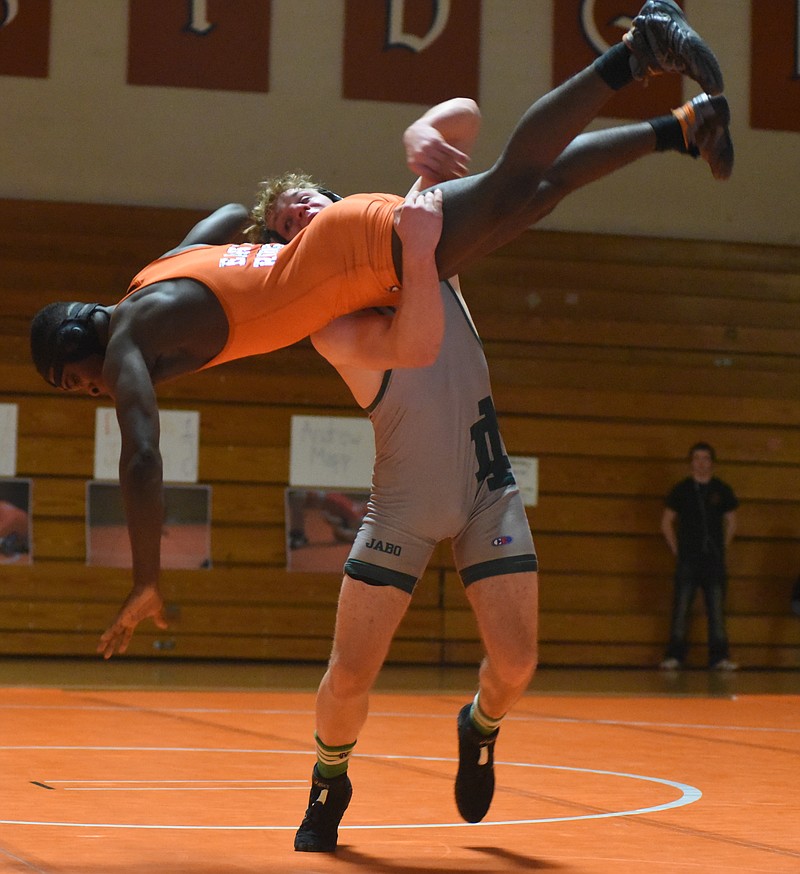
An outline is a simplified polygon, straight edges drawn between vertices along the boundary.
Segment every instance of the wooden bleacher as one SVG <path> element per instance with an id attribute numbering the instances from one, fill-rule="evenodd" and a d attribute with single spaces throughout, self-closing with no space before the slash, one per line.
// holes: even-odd
<path id="1" fill-rule="evenodd" d="M 718 474 L 733 485 L 741 500 L 738 536 L 730 552 L 729 631 L 734 659 L 755 668 L 800 668 L 800 619 L 790 614 L 789 597 L 800 561 L 800 248 L 615 237 L 533 231 L 461 274 L 462 285 L 487 351 L 502 430 L 509 453 L 539 457 L 540 497 L 529 515 L 541 563 L 541 663 L 553 665 L 650 666 L 660 661 L 668 629 L 672 559 L 658 530 L 664 493 L 687 472 L 685 453 L 695 440 L 708 440 L 718 449 Z M 27 327 L 35 310 L 54 299 L 116 301 L 137 269 L 177 243 L 201 214 L 196 211 L 0 200 L 0 288 L 4 317 L 0 323 L 0 401 L 19 405 L 18 475 L 33 479 L 34 565 L 2 567 L 0 591 L 0 655 L 89 655 L 129 588 L 126 571 L 85 566 L 85 485 L 93 470 L 94 400 L 59 395 L 44 384 L 29 362 Z M 283 491 L 287 483 L 291 415 L 361 415 L 331 368 L 305 342 L 268 356 L 240 361 L 167 384 L 159 392 L 163 408 L 200 410 L 200 481 L 213 486 L 212 570 L 163 572 L 172 626 L 164 633 L 147 623 L 137 630 L 129 652 L 136 656 L 324 661 L 329 651 L 340 576 L 285 572 Z M 481 652 L 477 631 L 446 545 L 439 546 L 389 655 L 392 662 L 447 665 L 477 662 Z M 698 602 L 692 659 L 704 664 L 704 614 Z"/>

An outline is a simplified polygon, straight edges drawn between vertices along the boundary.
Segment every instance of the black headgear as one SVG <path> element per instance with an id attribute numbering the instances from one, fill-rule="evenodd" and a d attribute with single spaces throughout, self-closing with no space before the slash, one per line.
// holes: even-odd
<path id="1" fill-rule="evenodd" d="M 92 321 L 92 316 L 102 305 L 73 303 L 67 311 L 67 316 L 58 327 L 51 341 L 51 353 L 49 366 L 43 375 L 54 387 L 61 388 L 64 364 L 83 360 L 93 354 L 103 354 L 104 350 Z"/>
<path id="2" fill-rule="evenodd" d="M 325 196 L 326 196 L 334 202 L 342 200 L 342 196 L 339 195 L 326 188 L 317 186 L 317 190 Z"/>
<path id="3" fill-rule="evenodd" d="M 288 244 L 289 241 L 275 231 L 270 229 L 265 229 L 263 236 L 265 238 L 265 242 L 278 243 L 284 245 Z M 320 186 L 314 186 L 315 189 L 321 194 L 336 202 L 342 200 L 342 196 L 335 193 L 330 190 Z"/>

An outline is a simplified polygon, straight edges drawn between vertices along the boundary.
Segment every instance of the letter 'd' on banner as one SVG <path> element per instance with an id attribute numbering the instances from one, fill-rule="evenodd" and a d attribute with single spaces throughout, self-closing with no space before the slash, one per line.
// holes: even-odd
<path id="1" fill-rule="evenodd" d="M 0 0 L 0 75 L 14 76 L 30 78 L 47 78 L 49 71 L 49 56 L 51 9 L 51 0 Z"/>
<path id="2" fill-rule="evenodd" d="M 343 90 L 343 98 L 413 103 L 434 104 L 458 95 L 478 99 L 480 48 L 481 0 L 346 0 Z"/>

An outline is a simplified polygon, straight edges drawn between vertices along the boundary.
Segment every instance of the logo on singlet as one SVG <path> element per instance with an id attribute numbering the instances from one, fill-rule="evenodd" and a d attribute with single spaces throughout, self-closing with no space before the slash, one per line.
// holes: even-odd
<path id="1" fill-rule="evenodd" d="M 373 538 L 364 545 L 368 548 L 388 554 L 400 556 L 402 551 L 402 546 L 398 545 Z"/>
<path id="2" fill-rule="evenodd" d="M 506 535 L 497 537 L 492 541 L 492 546 L 503 546 L 512 543 L 513 539 L 511 536 Z"/>
<path id="3" fill-rule="evenodd" d="M 509 459 L 505 453 L 500 435 L 496 412 L 490 395 L 479 401 L 478 408 L 481 418 L 470 427 L 470 434 L 474 447 L 478 467 L 476 478 L 479 486 L 485 481 L 490 491 L 495 491 L 515 483 Z"/>
<path id="4" fill-rule="evenodd" d="M 246 267 L 251 254 L 255 251 L 252 260 L 252 266 L 256 268 L 264 268 L 274 266 L 277 256 L 283 247 L 281 244 L 270 243 L 257 246 L 253 244 L 230 245 L 219 260 L 219 267 Z"/>

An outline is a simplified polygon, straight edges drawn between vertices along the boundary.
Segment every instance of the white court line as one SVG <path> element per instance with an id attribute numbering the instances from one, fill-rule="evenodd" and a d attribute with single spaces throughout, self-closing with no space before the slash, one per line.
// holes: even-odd
<path id="1" fill-rule="evenodd" d="M 376 825 L 346 825 L 339 828 L 349 830 L 397 830 L 441 828 L 477 828 L 495 826 L 524 825 L 612 818 L 640 815 L 674 809 L 694 803 L 702 797 L 701 790 L 687 784 L 662 778 L 605 770 L 520 762 L 497 761 L 496 764 L 511 767 L 552 770 L 574 773 L 583 773 L 628 779 L 667 786 L 679 792 L 679 797 L 668 802 L 647 807 L 601 813 L 529 819 L 501 820 L 484 820 L 478 823 L 453 822 L 384 824 Z M 0 820 L 0 824 L 82 828 L 233 831 L 296 831 L 296 826 L 257 825 L 243 826 L 220 825 L 117 823 L 89 823 L 22 820 Z M 195 750 L 184 748 L 122 747 L 29 746 L 25 747 L 0 747 L 1 749 L 113 751 L 253 753 L 279 755 L 313 755 L 292 750 L 253 750 L 207 749 Z M 361 754 L 360 759 L 401 760 L 455 763 L 457 759 L 449 757 Z"/>
<path id="2" fill-rule="evenodd" d="M 615 726 L 622 727 L 660 728 L 690 730 L 800 734 L 800 727 L 754 726 L 743 726 L 719 724 L 701 724 L 602 719 L 509 714 L 504 722 L 534 723 L 541 722 L 563 724 Z M 315 713 L 313 709 L 297 710 L 241 708 L 177 708 L 112 706 L 40 705 L 0 704 L 0 710 L 43 710 L 158 714 L 238 714 L 272 716 L 284 715 L 297 716 L 310 716 Z M 454 720 L 453 714 L 421 714 L 417 712 L 370 711 L 370 718 L 429 719 L 450 721 Z"/>
<path id="3" fill-rule="evenodd" d="M 102 787 L 64 787 L 62 791 L 107 792 L 177 792 L 200 791 L 218 792 L 223 791 L 247 791 L 254 792 L 296 790 L 307 791 L 307 785 L 301 786 L 246 787 L 238 786 L 227 786 L 163 787 L 114 787 L 110 786 Z"/>
<path id="4" fill-rule="evenodd" d="M 535 716 L 527 717 L 510 715 L 503 721 L 536 722 L 548 722 L 568 724 L 613 726 L 623 727 L 661 728 L 741 732 L 759 732 L 796 734 L 800 733 L 800 728 L 786 728 L 770 726 L 745 726 L 714 724 L 698 724 L 663 722 L 631 721 L 600 719 L 583 719 L 579 718 Z"/>
<path id="5" fill-rule="evenodd" d="M 269 755 L 278 753 L 282 755 L 313 755 L 310 750 L 284 750 L 278 751 L 266 749 L 183 747 L 116 746 L 90 746 L 68 745 L 0 745 L 0 751 L 11 750 L 18 751 L 22 750 L 37 751 L 55 750 L 62 751 L 135 752 L 164 752 L 213 753 L 262 754 Z"/>
<path id="6" fill-rule="evenodd" d="M 0 855 L 19 863 L 24 866 L 27 870 L 35 872 L 35 874 L 46 874 L 46 872 L 24 859 L 0 847 Z"/>
<path id="7" fill-rule="evenodd" d="M 127 791 L 132 792 L 163 791 L 183 792 L 190 791 L 262 791 L 307 790 L 308 780 L 276 780 L 93 780 L 41 780 L 48 786 L 61 785 L 62 791 L 111 792 Z"/>
<path id="8" fill-rule="evenodd" d="M 237 784 L 248 784 L 299 783 L 307 786 L 307 780 L 284 779 L 262 780 L 198 780 L 104 780 L 43 780 L 42 782 L 49 784 L 68 784 L 72 785 L 83 784 L 93 784 L 102 785 L 113 784 L 117 785 L 126 784 L 146 784 L 151 785 L 157 783 L 173 785 L 174 784 L 224 784 L 228 785 Z"/>

